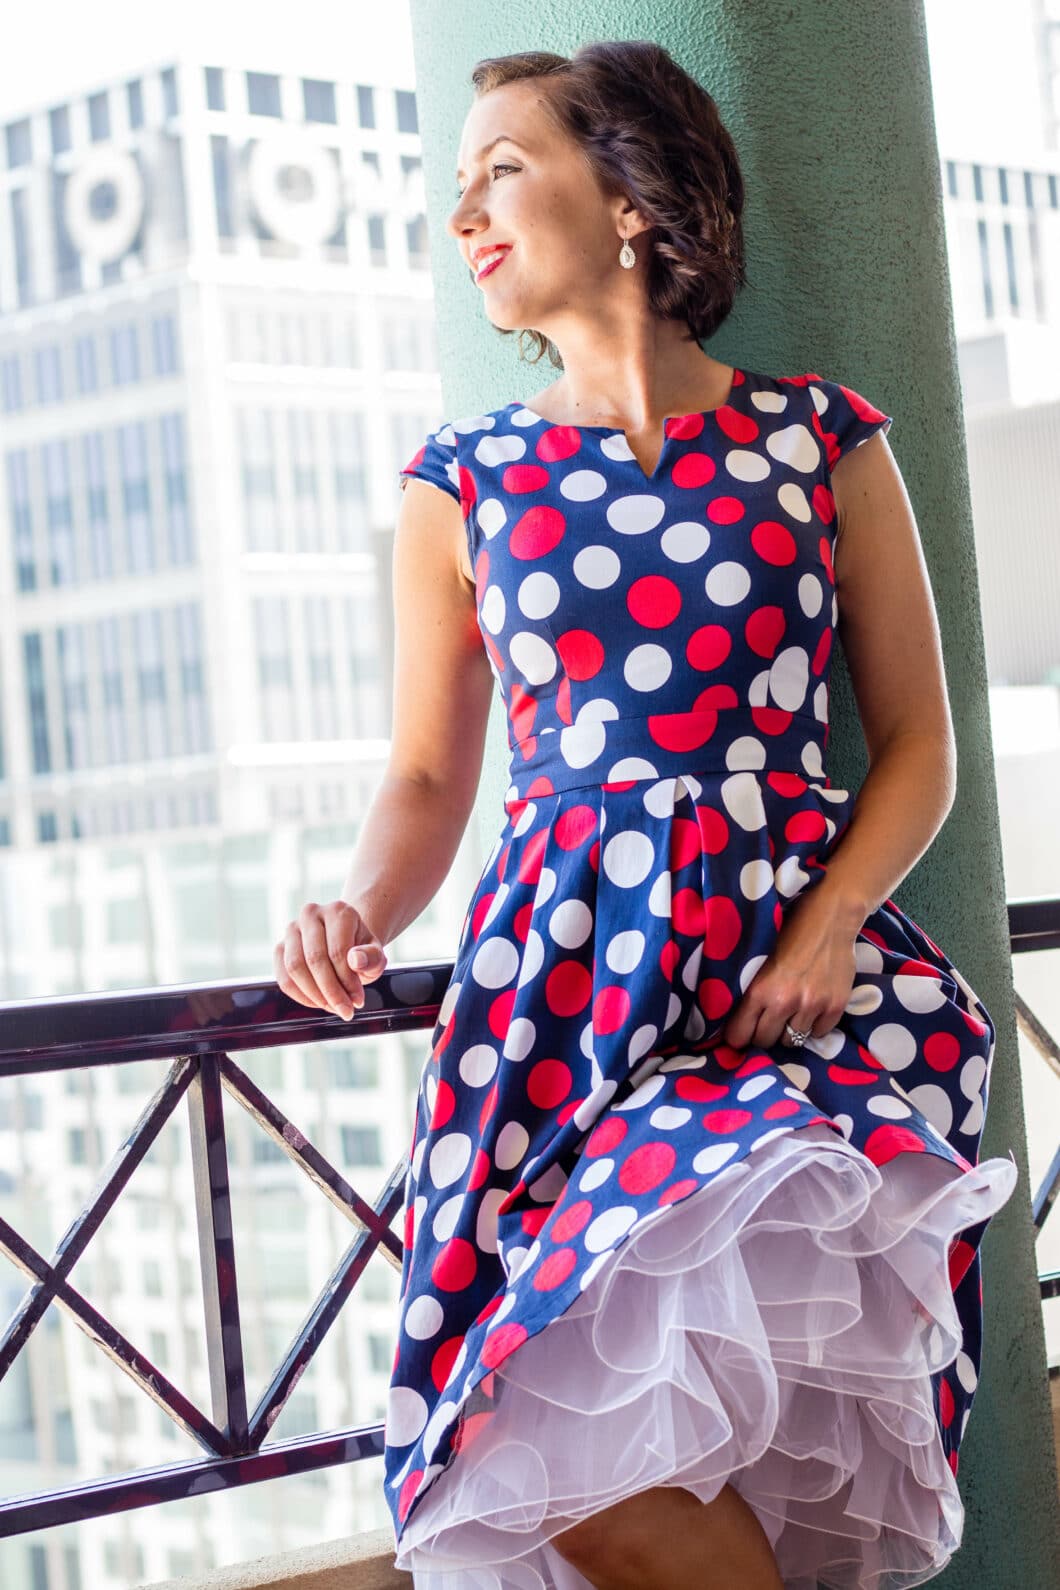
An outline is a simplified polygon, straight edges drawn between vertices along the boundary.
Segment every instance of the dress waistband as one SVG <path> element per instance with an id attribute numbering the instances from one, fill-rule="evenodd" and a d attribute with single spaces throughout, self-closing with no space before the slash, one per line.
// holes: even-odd
<path id="1" fill-rule="evenodd" d="M 635 717 L 606 716 L 609 702 L 584 706 L 573 725 L 561 730 L 547 730 L 511 744 L 510 783 L 518 797 L 526 796 L 534 785 L 537 792 L 628 782 L 687 773 L 731 773 L 744 770 L 792 772 L 808 779 L 825 780 L 824 757 L 829 725 L 809 714 L 796 714 L 772 707 L 727 707 Z"/>

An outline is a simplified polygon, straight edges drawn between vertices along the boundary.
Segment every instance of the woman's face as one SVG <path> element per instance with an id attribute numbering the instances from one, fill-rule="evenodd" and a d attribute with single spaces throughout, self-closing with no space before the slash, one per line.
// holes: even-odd
<path id="1" fill-rule="evenodd" d="M 558 129 L 541 102 L 545 89 L 524 81 L 501 85 L 475 101 L 465 121 L 457 157 L 456 184 L 460 197 L 446 224 L 484 297 L 487 316 L 497 328 L 517 330 L 528 327 L 550 334 L 549 326 L 598 308 L 602 286 L 613 272 L 629 277 L 618 263 L 621 216 L 627 216 L 625 230 L 634 230 L 638 216 L 623 197 L 605 197 L 577 144 Z M 479 275 L 478 264 L 493 247 L 506 249 L 500 264 Z"/>

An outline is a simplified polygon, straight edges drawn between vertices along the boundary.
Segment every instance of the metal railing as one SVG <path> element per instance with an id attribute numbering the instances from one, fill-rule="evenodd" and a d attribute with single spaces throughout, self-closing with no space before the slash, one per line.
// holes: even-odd
<path id="1" fill-rule="evenodd" d="M 89 1201 L 47 1259 L 1 1218 L 0 1247 L 31 1283 L 0 1338 L 1 1381 L 53 1302 L 150 1398 L 203 1448 L 203 1458 L 112 1476 L 47 1494 L 0 1499 L 0 1537 L 382 1454 L 384 1424 L 306 1435 L 265 1446 L 269 1431 L 377 1248 L 399 1272 L 404 1248 L 391 1223 L 402 1207 L 407 1156 L 394 1167 L 375 1203 L 367 1202 L 232 1059 L 230 1051 L 370 1036 L 435 1026 L 453 963 L 413 963 L 389 969 L 365 988 L 365 1003 L 350 1023 L 294 1003 L 272 981 L 186 986 L 0 1004 L 0 1077 L 171 1059 L 167 1075 L 104 1171 Z M 184 1099 L 187 1103 L 204 1302 L 211 1413 L 196 1406 L 71 1284 L 70 1273 L 151 1146 Z M 227 1091 L 350 1222 L 356 1233 L 307 1314 L 254 1408 L 248 1406 L 222 1099 Z M 1060 898 L 1010 901 L 1008 911 L 1012 954 L 1060 947 Z M 1060 1076 L 1060 1046 L 1018 994 L 1015 1008 L 1021 1030 Z M 1060 1148 L 1034 1199 L 1034 1224 L 1040 1233 L 1060 1191 Z M 1060 1271 L 1039 1275 L 1042 1300 L 1060 1295 Z"/>

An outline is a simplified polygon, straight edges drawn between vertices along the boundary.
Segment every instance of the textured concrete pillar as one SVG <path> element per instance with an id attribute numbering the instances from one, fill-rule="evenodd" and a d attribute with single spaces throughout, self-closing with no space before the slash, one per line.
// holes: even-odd
<path id="1" fill-rule="evenodd" d="M 960 1481 L 968 1512 L 963 1546 L 938 1584 L 952 1590 L 1044 1590 L 1054 1585 L 1060 1532 L 1040 1308 L 1036 1284 L 1004 889 L 974 548 L 925 27 L 920 4 L 897 0 L 856 7 L 838 0 L 789 7 L 737 4 L 730 0 L 622 0 L 498 7 L 489 0 L 411 0 L 446 419 L 488 410 L 549 383 L 551 366 L 523 367 L 515 340 L 493 330 L 444 224 L 454 200 L 456 152 L 464 116 L 474 97 L 468 76 L 477 59 L 531 48 L 568 53 L 591 39 L 650 38 L 664 45 L 714 96 L 737 146 L 749 193 L 744 219 L 750 283 L 708 350 L 721 360 L 775 375 L 814 371 L 852 386 L 895 418 L 889 439 L 917 514 L 939 614 L 959 756 L 957 800 L 939 837 L 894 897 L 948 952 L 986 1004 L 999 1030 L 983 1157 L 1015 1151 L 1021 1182 L 983 1241 L 986 1316 L 983 1373 L 962 1455 Z M 829 769 L 835 783 L 857 789 L 866 768 L 865 750 L 845 664 L 838 649 L 834 664 Z M 478 809 L 487 844 L 500 827 L 508 756 L 503 720 L 493 715 Z"/>

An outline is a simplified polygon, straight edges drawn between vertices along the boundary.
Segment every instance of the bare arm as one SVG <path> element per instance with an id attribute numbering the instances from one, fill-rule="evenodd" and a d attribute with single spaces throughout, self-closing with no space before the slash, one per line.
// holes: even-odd
<path id="1" fill-rule="evenodd" d="M 816 891 L 844 923 L 859 929 L 866 916 L 886 900 L 932 842 L 952 806 L 956 781 L 956 752 L 934 601 L 914 514 L 901 475 L 885 436 L 881 432 L 840 459 L 832 474 L 839 526 L 835 555 L 839 616 L 838 631 L 848 663 L 870 757 L 870 768 L 857 795 L 849 825 L 831 855 L 827 875 Z"/>
<path id="2" fill-rule="evenodd" d="M 411 477 L 404 491 L 395 531 L 393 562 L 395 641 L 392 744 L 386 771 L 367 811 L 342 892 L 384 946 L 419 916 L 434 896 L 451 867 L 472 809 L 480 775 L 493 678 L 477 622 L 474 592 L 460 566 L 465 532 L 458 502 L 438 487 Z"/>

